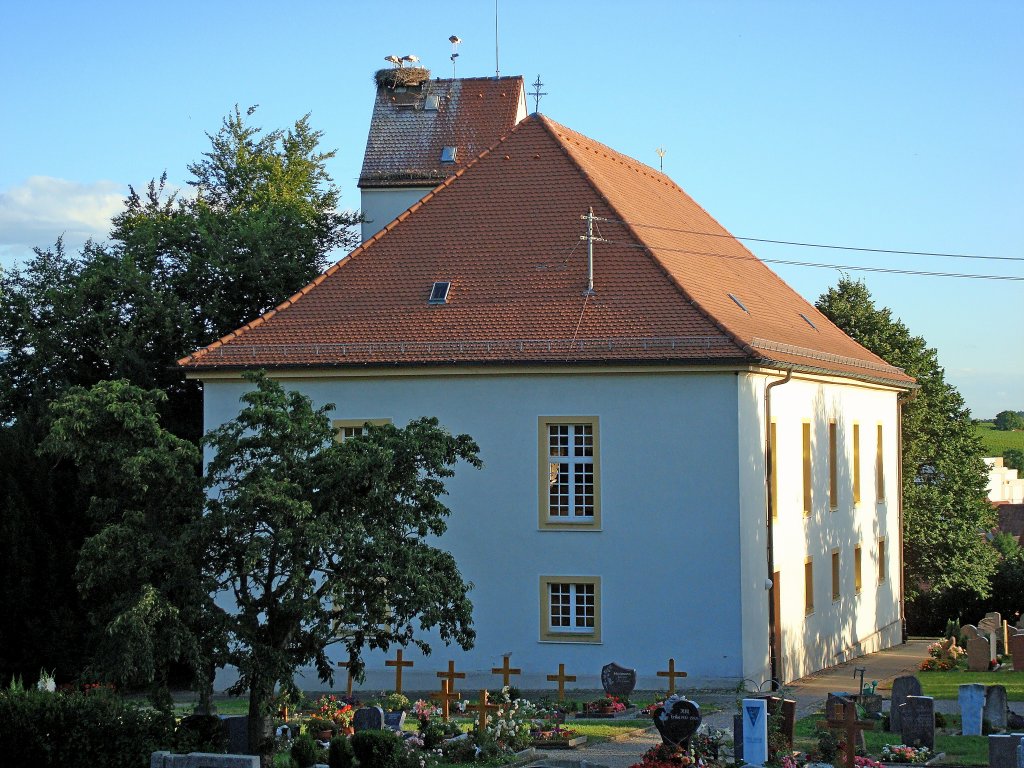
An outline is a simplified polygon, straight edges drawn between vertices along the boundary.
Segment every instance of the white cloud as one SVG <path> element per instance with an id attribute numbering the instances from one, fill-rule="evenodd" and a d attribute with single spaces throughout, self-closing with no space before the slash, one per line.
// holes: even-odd
<path id="1" fill-rule="evenodd" d="M 20 259 L 29 255 L 33 246 L 51 246 L 61 234 L 69 248 L 77 248 L 89 238 L 104 239 L 109 231 L 111 218 L 122 210 L 127 188 L 110 180 L 82 183 L 45 176 L 32 176 L 22 184 L 0 191 L 0 260 Z"/>

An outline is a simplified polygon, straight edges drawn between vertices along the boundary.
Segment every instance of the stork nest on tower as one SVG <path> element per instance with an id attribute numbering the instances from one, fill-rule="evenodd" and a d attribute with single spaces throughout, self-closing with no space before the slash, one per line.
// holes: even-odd
<path id="1" fill-rule="evenodd" d="M 422 67 L 397 67 L 388 69 L 379 69 L 373 77 L 377 85 L 394 89 L 398 87 L 412 87 L 417 86 L 430 79 L 431 74 L 429 69 Z"/>

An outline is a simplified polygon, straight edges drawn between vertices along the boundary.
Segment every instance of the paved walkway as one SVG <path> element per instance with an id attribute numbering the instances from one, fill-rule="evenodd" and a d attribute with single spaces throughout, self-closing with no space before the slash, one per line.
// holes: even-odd
<path id="1" fill-rule="evenodd" d="M 934 640 L 912 638 L 905 644 L 861 657 L 786 685 L 786 696 L 797 701 L 797 719 L 821 710 L 829 692 L 857 690 L 860 676 L 854 677 L 854 668 L 865 667 L 865 682 L 879 680 L 879 692 L 887 696 L 893 678 L 916 671 L 920 661 L 927 657 L 927 646 Z M 660 737 L 652 730 L 620 742 L 605 742 L 566 753 L 558 752 L 549 753 L 550 762 L 562 760 L 579 761 L 616 768 L 625 768 L 639 761 L 644 752 L 660 742 Z M 716 694 L 707 696 L 692 695 L 697 703 L 711 699 L 723 707 L 721 711 L 708 714 L 702 720 L 713 727 L 731 730 L 736 694 Z"/>

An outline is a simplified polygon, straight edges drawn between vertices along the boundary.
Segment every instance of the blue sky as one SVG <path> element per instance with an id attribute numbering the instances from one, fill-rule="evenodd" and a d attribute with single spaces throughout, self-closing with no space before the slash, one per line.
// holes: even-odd
<path id="1" fill-rule="evenodd" d="M 761 258 L 843 265 L 1024 277 L 1024 2 L 653 2 L 499 2 L 500 71 L 544 82 L 541 113 L 655 167 L 657 147 L 665 148 L 664 170 L 737 236 L 902 250 L 1009 257 L 1017 261 L 898 256 L 749 243 Z M 130 183 L 138 188 L 166 170 L 172 184 L 185 184 L 187 164 L 197 159 L 231 107 L 260 104 L 254 118 L 266 128 L 285 127 L 306 112 L 338 155 L 329 166 L 348 207 L 358 207 L 357 178 L 374 94 L 371 76 L 388 54 L 416 54 L 435 76 L 451 76 L 449 35 L 460 35 L 459 76 L 487 76 L 495 73 L 495 6 L 492 0 L 429 3 L 265 2 L 96 2 L 9 3 L 0 38 L 0 266 L 25 257 L 33 245 L 50 245 L 61 232 L 76 247 L 87 235 L 102 238 Z M 876 298 L 939 350 L 939 359 L 977 417 L 1024 407 L 1023 282 L 848 272 L 864 278 Z M 795 289 L 812 301 L 839 278 L 838 269 L 772 265 Z"/>

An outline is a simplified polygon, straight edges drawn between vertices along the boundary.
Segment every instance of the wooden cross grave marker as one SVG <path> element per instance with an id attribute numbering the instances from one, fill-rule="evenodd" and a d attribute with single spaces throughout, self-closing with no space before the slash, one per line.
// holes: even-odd
<path id="1" fill-rule="evenodd" d="M 676 671 L 674 658 L 670 658 L 668 664 L 668 671 L 657 671 L 657 676 L 668 678 L 668 692 L 670 696 L 675 693 L 675 681 L 677 677 L 686 677 L 688 672 L 682 671 Z"/>
<path id="2" fill-rule="evenodd" d="M 843 715 L 839 720 L 831 717 L 827 720 L 817 722 L 817 726 L 832 729 L 840 729 L 845 730 L 846 743 L 845 758 L 845 768 L 855 768 L 856 749 L 858 740 L 858 734 L 865 730 L 871 730 L 875 727 L 873 721 L 857 720 L 857 711 L 855 702 L 842 699 Z"/>
<path id="3" fill-rule="evenodd" d="M 459 699 L 459 695 L 457 692 L 450 690 L 450 682 L 447 678 L 441 681 L 441 689 L 440 693 L 431 693 L 430 700 L 439 701 L 441 707 L 443 720 L 448 721 L 450 718 L 450 706 L 451 702 Z"/>
<path id="4" fill-rule="evenodd" d="M 346 662 L 338 662 L 338 666 L 346 669 L 347 673 L 346 694 L 347 697 L 352 698 L 353 675 L 351 669 L 351 661 Z"/>
<path id="5" fill-rule="evenodd" d="M 479 711 L 478 724 L 478 733 L 483 734 L 486 728 L 488 713 L 489 710 L 499 710 L 498 705 L 488 703 L 488 692 L 485 690 L 481 690 L 479 703 L 474 705 L 468 705 L 467 709 Z"/>
<path id="6" fill-rule="evenodd" d="M 390 659 L 385 661 L 385 666 L 396 667 L 396 674 L 395 692 L 401 694 L 402 692 L 402 674 L 403 667 L 413 667 L 415 662 L 403 660 L 403 651 L 400 647 L 396 652 L 396 659 Z"/>
<path id="7" fill-rule="evenodd" d="M 498 674 L 503 676 L 503 686 L 510 686 L 510 675 L 521 675 L 521 668 L 511 668 L 509 664 L 509 656 L 505 656 L 503 659 L 503 666 L 494 668 L 491 669 L 492 674 Z"/>
<path id="8" fill-rule="evenodd" d="M 577 678 L 575 675 L 565 675 L 565 663 L 559 663 L 559 670 L 557 675 L 547 675 L 546 680 L 558 683 L 558 698 L 560 701 L 564 699 L 564 686 L 565 682 L 575 682 Z"/>
<path id="9" fill-rule="evenodd" d="M 449 683 L 449 691 L 454 695 L 458 695 L 456 691 L 456 679 L 466 679 L 466 673 L 462 672 L 456 672 L 454 667 L 455 663 L 453 660 L 449 660 L 447 672 L 436 672 L 436 676 L 445 680 Z"/>

